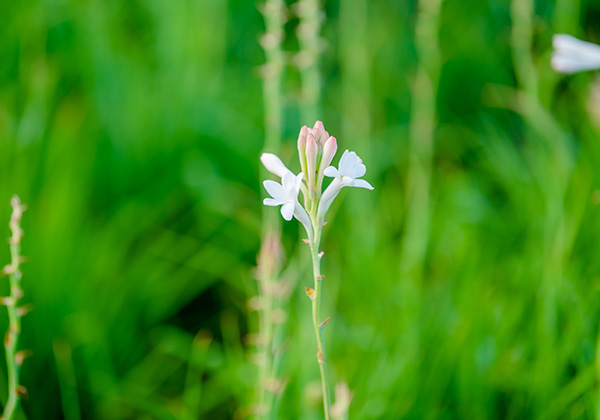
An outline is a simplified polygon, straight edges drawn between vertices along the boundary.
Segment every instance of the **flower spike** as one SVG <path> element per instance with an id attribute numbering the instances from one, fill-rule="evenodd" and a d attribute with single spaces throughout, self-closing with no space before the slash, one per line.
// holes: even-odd
<path id="1" fill-rule="evenodd" d="M 366 167 L 356 153 L 346 150 L 341 157 L 338 169 L 330 165 L 337 151 L 337 140 L 326 131 L 322 122 L 317 120 L 312 129 L 304 125 L 300 131 L 297 144 L 302 171 L 298 176 L 289 170 L 277 156 L 267 153 L 260 157 L 267 170 L 281 178 L 281 183 L 269 180 L 264 181 L 264 186 L 271 197 L 264 200 L 266 206 L 281 206 L 281 215 L 288 221 L 295 217 L 305 226 L 309 238 L 302 240 L 309 245 L 312 258 L 314 287 L 306 287 L 305 290 L 312 303 L 313 325 L 315 330 L 317 349 L 317 360 L 320 366 L 325 416 L 329 420 L 330 397 L 327 375 L 327 364 L 324 339 L 322 331 L 326 324 L 330 321 L 329 317 L 324 320 L 320 320 L 320 300 L 325 276 L 321 274 L 320 265 L 324 253 L 319 250 L 325 215 L 331 204 L 343 187 L 349 186 L 373 190 L 371 184 L 362 179 L 366 172 Z M 334 178 L 322 194 L 323 181 L 325 176 Z M 304 208 L 298 201 L 298 194 L 301 189 L 304 196 Z M 339 409 L 347 409 L 350 396 L 344 406 Z"/>

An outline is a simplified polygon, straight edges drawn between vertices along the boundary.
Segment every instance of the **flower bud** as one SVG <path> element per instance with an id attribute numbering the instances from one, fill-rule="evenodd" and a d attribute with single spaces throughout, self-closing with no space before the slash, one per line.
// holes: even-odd
<path id="1" fill-rule="evenodd" d="M 319 142 L 321 139 L 322 135 L 324 132 L 324 126 L 322 122 L 320 121 L 316 121 L 312 130 L 312 134 L 314 135 L 315 141 Z"/>
<path id="2" fill-rule="evenodd" d="M 337 151 L 337 142 L 335 137 L 331 136 L 327 140 L 324 145 L 320 164 L 318 172 L 317 187 L 318 185 L 318 195 L 320 195 L 324 176 L 324 172 L 326 168 L 330 165 Z"/>
<path id="3" fill-rule="evenodd" d="M 306 162 L 306 150 L 307 138 L 309 131 L 308 126 L 303 126 L 300 131 L 298 139 L 298 146 L 299 158 L 302 172 L 307 173 Z"/>
<path id="4" fill-rule="evenodd" d="M 306 153 L 307 169 L 307 180 L 309 188 L 309 192 L 311 196 L 314 194 L 316 185 L 317 166 L 318 150 L 314 135 L 310 132 L 307 137 Z"/>
<path id="5" fill-rule="evenodd" d="M 337 151 L 337 142 L 335 137 L 331 136 L 327 140 L 324 145 L 323 154 L 321 160 L 319 171 L 320 174 L 330 165 Z"/>
<path id="6" fill-rule="evenodd" d="M 324 145 L 329 138 L 330 137 L 328 132 L 326 131 L 324 131 L 321 135 L 319 139 L 317 139 L 317 144 L 321 147 Z"/>

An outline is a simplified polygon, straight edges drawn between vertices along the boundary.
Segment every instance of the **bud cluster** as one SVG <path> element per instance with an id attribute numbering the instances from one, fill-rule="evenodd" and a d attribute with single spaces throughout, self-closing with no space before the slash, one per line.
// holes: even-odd
<path id="1" fill-rule="evenodd" d="M 314 200 L 319 198 L 324 175 L 324 171 L 331 163 L 337 151 L 337 143 L 336 138 L 332 136 L 325 130 L 322 121 L 317 121 L 312 129 L 304 125 L 301 129 L 298 140 L 298 146 L 299 156 L 302 172 L 307 174 L 307 180 L 309 196 L 308 200 Z"/>

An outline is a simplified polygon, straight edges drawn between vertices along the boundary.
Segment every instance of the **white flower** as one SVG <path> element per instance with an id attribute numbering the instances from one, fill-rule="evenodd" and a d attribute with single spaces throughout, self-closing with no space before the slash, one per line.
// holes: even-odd
<path id="1" fill-rule="evenodd" d="M 267 180 L 263 182 L 265 188 L 272 198 L 264 198 L 263 204 L 269 206 L 277 206 L 281 205 L 281 213 L 284 219 L 290 221 L 294 215 L 305 227 L 311 236 L 312 235 L 311 222 L 305 210 L 299 203 L 297 198 L 301 185 L 304 174 L 294 175 L 291 171 L 283 174 L 281 184 L 271 180 Z"/>
<path id="2" fill-rule="evenodd" d="M 339 161 L 339 170 L 332 166 L 327 167 L 324 171 L 324 174 L 329 177 L 337 178 L 341 183 L 341 187 L 348 186 L 358 187 L 372 190 L 374 189 L 366 180 L 358 179 L 365 175 L 366 171 L 366 167 L 356 153 L 346 150 Z"/>
<path id="3" fill-rule="evenodd" d="M 552 67 L 558 72 L 568 74 L 587 70 L 600 69 L 600 46 L 592 43 L 586 42 L 565 34 L 558 34 L 553 36 L 553 45 L 555 50 L 552 55 L 551 62 Z"/>
<path id="4" fill-rule="evenodd" d="M 282 176 L 282 185 L 272 180 L 267 180 L 263 182 L 265 188 L 272 198 L 265 198 L 263 203 L 268 206 L 277 206 L 282 205 L 281 212 L 284 219 L 288 221 L 292 219 L 294 212 L 300 187 L 304 174 L 302 173 L 296 176 L 287 173 Z"/>
<path id="5" fill-rule="evenodd" d="M 360 178 L 366 174 L 366 167 L 356 153 L 346 150 L 341 157 L 339 164 L 339 169 L 332 166 L 327 167 L 324 171 L 324 175 L 335 178 L 324 192 L 321 198 L 318 211 L 318 217 L 319 223 L 322 223 L 325 216 L 331 204 L 343 187 L 349 186 L 354 187 L 365 188 L 370 190 L 374 189 L 368 182 Z"/>
<path id="6" fill-rule="evenodd" d="M 275 155 L 271 153 L 263 153 L 261 156 L 261 161 L 267 170 L 283 179 L 285 174 L 289 174 L 294 175 L 283 163 L 280 158 Z"/>

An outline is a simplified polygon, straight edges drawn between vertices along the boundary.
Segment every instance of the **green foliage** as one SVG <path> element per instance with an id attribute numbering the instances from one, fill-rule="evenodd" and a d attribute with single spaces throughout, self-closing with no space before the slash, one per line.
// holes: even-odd
<path id="1" fill-rule="evenodd" d="M 264 135 L 260 67 L 265 59 L 257 40 L 264 24 L 254 2 L 238 0 L 105 1 L 31 0 L 3 3 L 0 30 L 0 188 L 0 234 L 7 237 L 11 195 L 17 193 L 29 207 L 23 218 L 24 300 L 35 308 L 24 318 L 21 346 L 35 353 L 23 365 L 21 381 L 30 391 L 18 414 L 22 419 L 244 419 L 255 401 L 256 371 L 247 334 L 257 331 L 256 315 L 246 304 L 258 292 L 253 272 L 260 244 L 261 196 L 258 168 Z M 536 2 L 530 19 L 504 1 L 444 0 L 439 21 L 441 71 L 436 98 L 436 122 L 426 229 L 419 238 L 428 244 L 417 274 L 406 267 L 409 196 L 407 190 L 412 91 L 421 52 L 415 45 L 416 2 L 327 1 L 324 28 L 322 119 L 342 150 L 356 150 L 368 166 L 366 178 L 376 190 L 343 192 L 330 214 L 323 244 L 324 299 L 322 313 L 333 318 L 325 329 L 332 384 L 345 379 L 355 394 L 350 410 L 350 419 L 507 418 L 594 418 L 597 407 L 596 353 L 600 307 L 600 213 L 600 151 L 598 107 L 591 102 L 593 75 L 557 76 L 549 67 L 552 33 L 563 31 L 598 42 L 596 5 L 561 0 Z M 294 285 L 283 330 L 280 375 L 289 382 L 272 418 L 319 419 L 321 411 L 309 302 L 303 288 L 311 285 L 310 259 L 295 222 L 284 224 L 285 278 Z M 292 165 L 298 128 L 315 121 L 299 121 L 299 71 L 290 65 L 285 76 L 283 159 Z M 294 16 L 286 25 L 286 50 L 296 50 Z M 0 262 L 9 263 L 8 246 L 0 248 Z M 0 398 L 6 398 L 6 381 L 0 377 Z M 532 42 L 513 36 L 531 30 Z M 6 316 L 1 316 L 0 332 L 6 329 Z"/>

